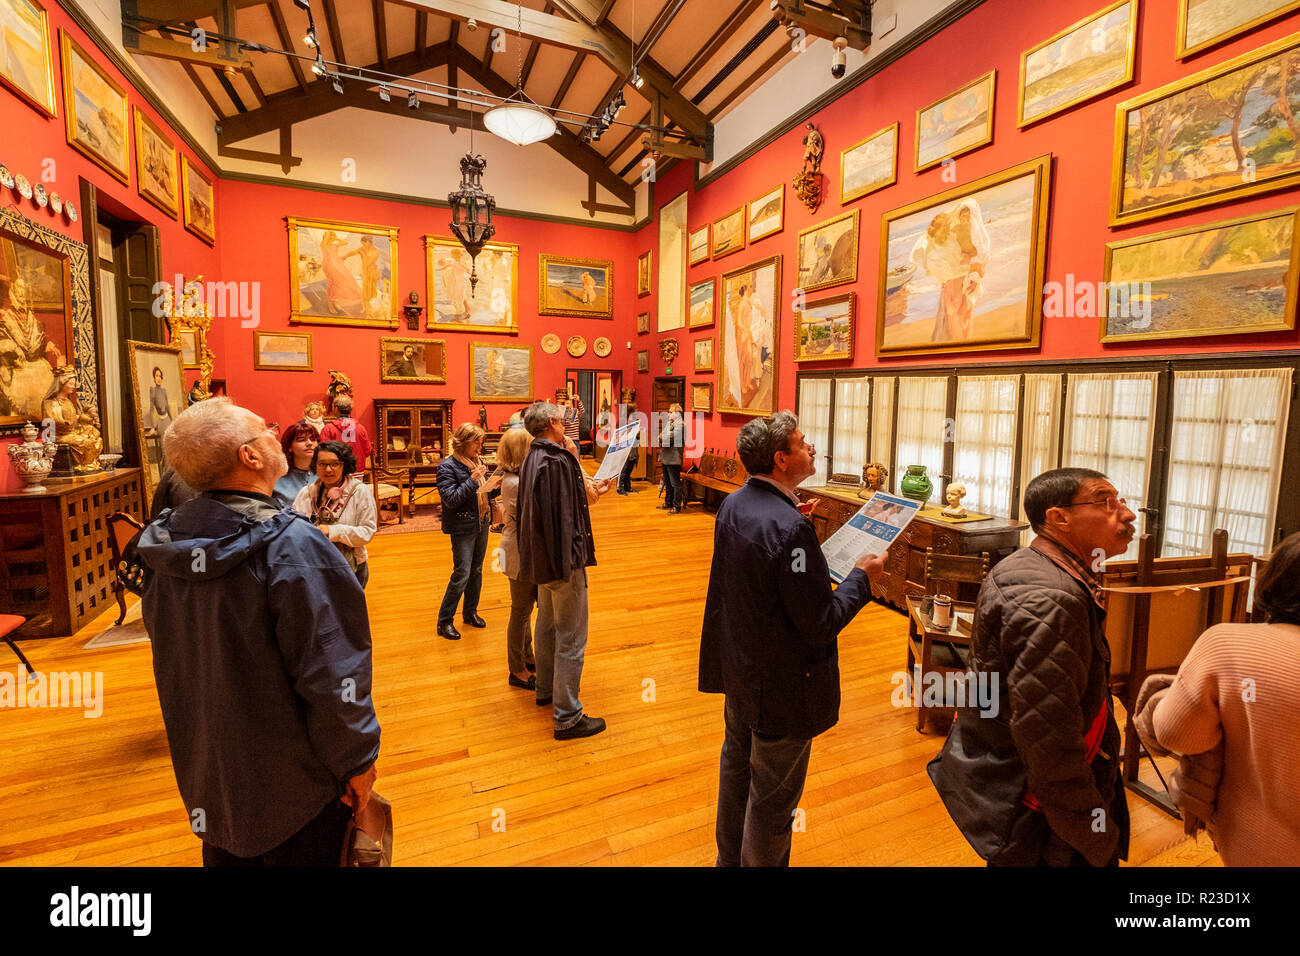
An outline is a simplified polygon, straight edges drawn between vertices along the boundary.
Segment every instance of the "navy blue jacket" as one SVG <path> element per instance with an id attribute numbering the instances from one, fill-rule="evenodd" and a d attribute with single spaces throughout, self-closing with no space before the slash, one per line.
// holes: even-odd
<path id="1" fill-rule="evenodd" d="M 753 732 L 810 739 L 837 723 L 840 699 L 837 635 L 872 598 L 867 574 L 855 568 L 837 589 L 832 589 L 828 568 L 813 527 L 781 490 L 766 482 L 752 479 L 726 497 L 716 516 L 714 552 L 706 602 L 700 653 L 699 691 L 726 694 L 728 702 Z"/>
<path id="2" fill-rule="evenodd" d="M 153 645 L 154 674 L 179 789 L 199 838 L 239 857 L 266 853 L 297 832 L 340 794 L 345 781 L 373 765 L 379 752 L 380 730 L 371 697 L 371 639 L 363 590 L 337 548 L 305 518 L 261 495 L 210 492 L 163 514 L 142 532 L 137 549 L 148 570 L 141 611 Z"/>
<path id="3" fill-rule="evenodd" d="M 479 532 L 480 524 L 488 520 L 487 516 L 480 518 L 478 511 L 477 496 L 479 486 L 470 469 L 452 456 L 442 459 L 437 469 L 436 476 L 441 508 L 441 530 L 448 535 L 473 534 Z M 488 494 L 489 500 L 499 495 L 499 489 Z"/>
<path id="4" fill-rule="evenodd" d="M 519 554 L 519 572 L 517 580 L 541 585 L 560 580 L 568 581 L 575 570 L 595 565 L 594 542 L 583 473 L 576 457 L 560 445 L 546 438 L 536 437 L 520 471 L 518 500 L 517 543 Z"/>

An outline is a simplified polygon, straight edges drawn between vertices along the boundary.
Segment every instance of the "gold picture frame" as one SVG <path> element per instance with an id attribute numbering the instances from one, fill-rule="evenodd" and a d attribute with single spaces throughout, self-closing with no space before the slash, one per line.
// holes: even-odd
<path id="1" fill-rule="evenodd" d="M 51 38 L 47 11 L 34 0 L 0 0 L 0 82 L 33 107 L 51 119 L 57 116 L 58 99 L 54 83 Z M 15 63 L 28 69 L 19 72 L 14 69 Z M 39 77 L 41 82 L 34 82 L 34 77 Z M 28 79 L 28 85 L 24 85 L 23 78 Z"/>
<path id="2" fill-rule="evenodd" d="M 651 274 L 653 250 L 649 250 L 638 257 L 637 266 L 637 294 L 639 298 L 651 294 Z"/>
<path id="3" fill-rule="evenodd" d="M 211 245 L 215 245 L 215 209 L 213 181 L 200 171 L 187 155 L 183 154 L 181 164 L 184 228 Z"/>
<path id="4" fill-rule="evenodd" d="M 135 403 L 135 439 L 141 467 L 142 501 L 150 501 L 163 473 L 168 468 L 163 450 L 163 440 L 167 429 L 184 408 L 187 393 L 180 345 L 166 345 L 127 340 L 131 395 Z"/>
<path id="5" fill-rule="evenodd" d="M 637 315 L 637 334 L 648 334 L 650 331 L 650 312 L 642 312 Z"/>
<path id="6" fill-rule="evenodd" d="M 299 371 L 310 371 L 314 370 L 312 334 L 307 332 L 281 331 L 272 332 L 254 331 L 254 370 Z"/>
<path id="7" fill-rule="evenodd" d="M 178 325 L 173 327 L 171 344 L 175 344 L 181 347 L 182 366 L 185 371 L 200 369 L 203 352 L 203 330 L 196 327 L 183 327 Z"/>
<path id="8" fill-rule="evenodd" d="M 784 202 L 785 184 L 781 183 L 775 188 L 767 192 L 748 203 L 746 209 L 747 227 L 747 242 L 751 244 L 781 231 L 784 225 Z"/>
<path id="9" fill-rule="evenodd" d="M 716 260 L 740 251 L 745 248 L 747 227 L 746 218 L 747 206 L 743 205 L 712 223 L 710 239 L 711 258 Z"/>
<path id="10" fill-rule="evenodd" d="M 801 230 L 797 242 L 797 263 L 796 288 L 808 292 L 856 281 L 858 273 L 859 228 L 859 209 L 853 209 Z"/>
<path id="11" fill-rule="evenodd" d="M 289 238 L 290 324 L 331 325 L 397 329 L 401 305 L 398 294 L 398 228 L 379 225 L 289 216 L 285 218 Z M 354 256 L 359 257 L 355 266 L 349 261 Z"/>
<path id="12" fill-rule="evenodd" d="M 702 328 L 713 324 L 716 319 L 716 304 L 717 278 L 713 277 L 691 284 L 688 289 L 688 329 Z"/>
<path id="13" fill-rule="evenodd" d="M 612 260 L 580 258 L 539 254 L 539 314 L 606 319 L 613 319 L 614 265 Z"/>
<path id="14" fill-rule="evenodd" d="M 711 253 L 710 243 L 711 239 L 711 224 L 706 224 L 699 229 L 690 232 L 688 236 L 688 266 L 694 266 L 710 259 Z"/>
<path id="15" fill-rule="evenodd" d="M 645 373 L 649 371 L 649 350 L 639 350 L 637 353 L 637 371 L 641 373 Z"/>
<path id="16" fill-rule="evenodd" d="M 1134 75 L 1138 10 L 1138 0 L 1118 0 L 1105 8 L 1093 13 L 1026 51 L 1021 55 L 1017 115 L 1020 129 L 1029 126 L 1130 83 Z M 1097 52 L 1090 41 L 1087 49 L 1092 55 L 1082 57 L 1079 62 L 1063 66 L 1058 65 L 1040 75 L 1031 60 L 1045 51 L 1050 56 L 1056 46 L 1067 48 L 1078 34 L 1087 33 L 1094 42 L 1099 30 L 1107 49 Z M 1059 85 L 1065 77 L 1072 81 L 1065 87 L 1069 90 L 1084 80 L 1071 73 L 1085 61 L 1094 78 L 1091 85 L 1059 102 L 1050 102 L 1052 93 L 1041 97 L 1045 102 L 1030 115 L 1025 114 L 1029 88 L 1032 84 Z M 1109 47 L 1111 36 L 1117 27 L 1126 23 L 1127 29 L 1122 55 L 1117 56 Z M 1110 54 L 1104 66 L 1097 62 L 1105 54 Z"/>
<path id="17" fill-rule="evenodd" d="M 709 336 L 692 340 L 693 356 L 693 372 L 715 371 L 715 337 Z"/>
<path id="18" fill-rule="evenodd" d="M 1100 339 L 1102 343 L 1285 331 L 1296 328 L 1297 286 L 1300 281 L 1300 205 L 1113 242 L 1106 245 L 1103 278 L 1108 290 L 1113 282 L 1117 291 L 1100 298 Z M 1226 324 L 1224 318 L 1249 318 L 1251 311 L 1265 316 L 1251 323 Z M 1243 248 L 1252 252 L 1251 261 L 1243 261 L 1234 254 Z M 1126 252 L 1140 250 L 1133 264 L 1124 263 Z M 1134 300 L 1145 303 L 1145 314 L 1135 316 Z M 1164 274 L 1153 279 L 1150 272 L 1159 263 Z M 1211 317 L 1207 326 L 1191 324 L 1201 317 Z M 1206 256 L 1215 249 L 1220 250 L 1213 262 L 1205 262 Z M 1167 248 L 1163 255 L 1153 247 L 1163 244 Z M 1130 330 L 1122 330 L 1121 322 L 1128 322 Z M 1214 231 L 1225 234 L 1209 240 Z M 1168 308 L 1171 315 L 1159 314 Z"/>
<path id="19" fill-rule="evenodd" d="M 484 244 L 476 262 L 472 263 L 462 244 L 451 236 L 424 235 L 427 309 L 425 323 L 426 331 L 470 331 L 482 334 L 518 334 L 519 264 L 519 245 L 514 243 L 491 241 Z M 477 271 L 478 280 L 471 297 L 468 281 L 472 268 Z"/>
<path id="20" fill-rule="evenodd" d="M 1272 158 L 1259 162 L 1249 154 L 1269 145 L 1264 141 L 1248 150 L 1237 140 L 1238 155 L 1232 144 L 1212 146 L 1207 134 L 1199 140 L 1174 147 L 1172 140 L 1189 121 L 1210 131 L 1232 121 L 1226 96 L 1244 105 L 1251 90 L 1237 87 L 1239 76 L 1245 75 L 1252 84 L 1275 81 L 1274 70 L 1256 68 L 1274 58 L 1293 60 L 1300 44 L 1299 32 L 1193 75 L 1125 101 L 1116 106 L 1114 150 L 1112 164 L 1109 226 L 1125 225 L 1300 185 L 1300 171 L 1293 162 Z M 1161 183 L 1159 179 L 1177 167 L 1185 154 L 1216 151 L 1222 157 L 1212 170 L 1210 162 L 1201 162 L 1205 174 Z M 1141 134 L 1144 122 L 1149 130 L 1169 131 L 1170 142 Z M 1218 171 L 1217 164 L 1229 161 L 1239 162 L 1236 170 Z M 1277 99 L 1277 93 L 1259 85 L 1266 102 Z M 1174 127 L 1164 121 L 1171 113 L 1182 118 L 1182 124 Z M 1130 157 L 1130 140 L 1136 133 L 1137 141 Z M 1240 165 L 1249 160 L 1249 176 Z M 1147 169 L 1147 154 L 1151 154 L 1152 169 Z M 1294 109 L 1300 110 L 1300 99 L 1296 99 Z M 1199 88 L 1214 85 L 1208 92 Z"/>
<path id="21" fill-rule="evenodd" d="M 802 308 L 794 308 L 794 348 L 793 359 L 795 363 L 850 360 L 854 357 L 856 314 L 856 294 L 850 291 L 808 303 Z"/>
<path id="22" fill-rule="evenodd" d="M 125 90 L 76 41 L 66 30 L 60 30 L 60 39 L 66 140 L 70 146 L 90 159 L 125 185 L 129 185 L 130 152 L 129 145 L 130 133 L 127 96 Z"/>
<path id="23" fill-rule="evenodd" d="M 840 201 L 842 205 L 894 184 L 897 180 L 897 160 L 900 123 L 895 122 L 841 151 L 841 192 Z M 887 170 L 881 168 L 880 146 L 888 142 L 889 154 Z M 863 163 L 866 170 L 851 169 L 850 163 Z M 869 175 L 873 171 L 878 171 L 876 176 Z"/>
<path id="24" fill-rule="evenodd" d="M 379 341 L 379 360 L 380 382 L 386 384 L 447 384 L 446 352 L 446 339 L 394 337 L 381 337 Z M 405 354 L 409 348 L 411 355 Z"/>
<path id="25" fill-rule="evenodd" d="M 470 341 L 469 348 L 470 401 L 481 403 L 493 402 L 502 403 L 532 402 L 535 398 L 534 383 L 534 346 L 529 344 L 498 341 Z"/>
<path id="26" fill-rule="evenodd" d="M 138 106 L 133 106 L 135 137 L 135 155 L 137 190 L 140 195 L 174 219 L 177 215 L 180 203 L 180 186 L 177 173 L 177 148 L 158 125 L 153 122 Z"/>
<path id="27" fill-rule="evenodd" d="M 1190 43 L 1187 36 L 1190 23 L 1189 0 L 1178 0 L 1178 16 L 1175 40 L 1176 48 L 1175 58 L 1185 59 L 1237 36 L 1250 31 L 1300 8 L 1300 0 L 1278 0 L 1272 9 L 1247 21 L 1242 21 L 1212 35 L 1199 37 Z M 1225 6 L 1231 6 L 1223 0 L 1211 0 L 1202 6 L 1209 7 L 1212 2 Z"/>
<path id="28" fill-rule="evenodd" d="M 713 410 L 713 382 L 691 382 L 690 386 L 691 392 L 691 404 L 690 411 L 711 414 Z"/>
<path id="29" fill-rule="evenodd" d="M 772 414 L 776 410 L 779 371 L 778 350 L 781 306 L 782 256 L 777 254 L 723 274 L 721 285 L 721 307 L 717 336 L 718 377 L 717 408 L 719 412 L 755 416 Z M 733 340 L 733 350 L 729 353 L 727 343 Z"/>
<path id="30" fill-rule="evenodd" d="M 916 117 L 915 158 L 914 171 L 918 173 L 992 143 L 993 136 L 996 83 L 996 70 L 992 70 L 917 111 Z M 960 107 L 965 112 L 958 120 L 952 121 L 942 117 L 946 107 L 963 97 L 968 101 Z M 970 131 L 962 132 L 963 127 L 982 112 L 986 114 L 983 130 L 972 140 Z M 927 125 L 934 125 L 935 129 L 932 134 L 927 136 Z"/>

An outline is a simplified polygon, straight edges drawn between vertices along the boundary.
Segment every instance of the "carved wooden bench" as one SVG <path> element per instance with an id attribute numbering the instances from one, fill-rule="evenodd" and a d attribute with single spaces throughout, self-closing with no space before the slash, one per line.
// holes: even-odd
<path id="1" fill-rule="evenodd" d="M 695 471 L 682 474 L 683 494 L 686 503 L 693 499 L 693 489 L 698 491 L 700 501 L 707 504 L 711 493 L 724 497 L 743 485 L 750 475 L 737 457 L 708 449 L 701 458 Z"/>

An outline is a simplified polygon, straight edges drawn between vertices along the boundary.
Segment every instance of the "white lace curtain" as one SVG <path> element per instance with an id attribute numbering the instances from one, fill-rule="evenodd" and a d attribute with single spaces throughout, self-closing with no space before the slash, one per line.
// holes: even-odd
<path id="1" fill-rule="evenodd" d="M 893 406 L 896 380 L 892 377 L 876 377 L 873 379 L 870 457 L 870 461 L 882 463 L 891 470 L 889 487 L 896 487 L 896 477 L 892 473 L 892 451 L 891 447 L 894 416 Z"/>
<path id="2" fill-rule="evenodd" d="M 1003 517 L 1010 515 L 1019 395 L 1019 375 L 979 376 L 959 376 L 958 381 L 953 435 L 954 443 L 953 481 L 965 485 L 967 493 L 962 505 L 968 510 Z"/>
<path id="3" fill-rule="evenodd" d="M 901 491 L 901 482 L 909 465 L 925 465 L 927 474 L 933 484 L 929 501 L 942 501 L 942 478 L 945 436 L 951 433 L 945 425 L 947 377 L 908 377 L 898 378 L 897 451 L 891 483 L 896 492 Z"/>
<path id="4" fill-rule="evenodd" d="M 815 446 L 815 462 L 817 469 L 813 476 L 803 482 L 804 486 L 814 487 L 825 484 L 827 478 L 826 455 L 829 451 L 831 378 L 809 378 L 800 382 L 798 416 L 800 429 L 808 442 Z"/>
<path id="5" fill-rule="evenodd" d="M 866 463 L 868 433 L 871 416 L 870 397 L 870 379 L 866 376 L 836 379 L 835 396 L 834 456 L 833 467 L 836 473 L 853 475 L 855 481 L 860 480 L 861 470 Z"/>

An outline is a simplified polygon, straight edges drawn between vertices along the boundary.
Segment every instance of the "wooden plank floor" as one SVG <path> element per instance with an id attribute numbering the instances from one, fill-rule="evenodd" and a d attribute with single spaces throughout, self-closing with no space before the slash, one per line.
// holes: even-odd
<path id="1" fill-rule="evenodd" d="M 374 638 L 375 697 L 383 733 L 377 789 L 394 803 L 398 865 L 711 865 L 719 749 L 722 737 L 722 697 L 696 692 L 699 633 L 712 550 L 713 518 L 695 505 L 681 517 L 658 512 L 654 489 L 640 483 L 637 496 L 608 495 L 593 511 L 599 565 L 590 570 L 590 634 L 581 696 L 588 713 L 608 719 L 609 731 L 584 741 L 554 742 L 549 708 L 536 708 L 532 694 L 508 687 L 504 642 L 509 600 L 506 579 L 492 568 L 491 541 L 480 612 L 490 625 L 484 632 L 464 627 L 461 642 L 446 642 L 434 634 L 436 612 L 451 566 L 449 540 L 439 532 L 379 535 L 370 550 L 372 573 L 367 594 Z M 152 676 L 149 644 L 84 651 L 81 646 L 116 618 L 115 608 L 71 638 L 24 642 L 34 666 L 45 671 L 103 671 L 103 716 L 87 720 L 78 709 L 0 709 L 0 864 L 13 865 L 198 865 L 201 852 L 176 789 Z M 840 637 L 843 701 L 839 725 L 815 741 L 803 800 L 806 829 L 794 835 L 793 865 L 981 865 L 941 806 L 924 770 L 943 738 L 915 731 L 913 712 L 891 706 L 891 676 L 904 666 L 905 618 L 873 604 Z M 1130 794 L 1133 825 L 1130 865 L 1220 865 L 1211 845 L 1184 837 L 1179 823 Z M 0 648 L 0 667 L 15 673 L 18 663 Z"/>

